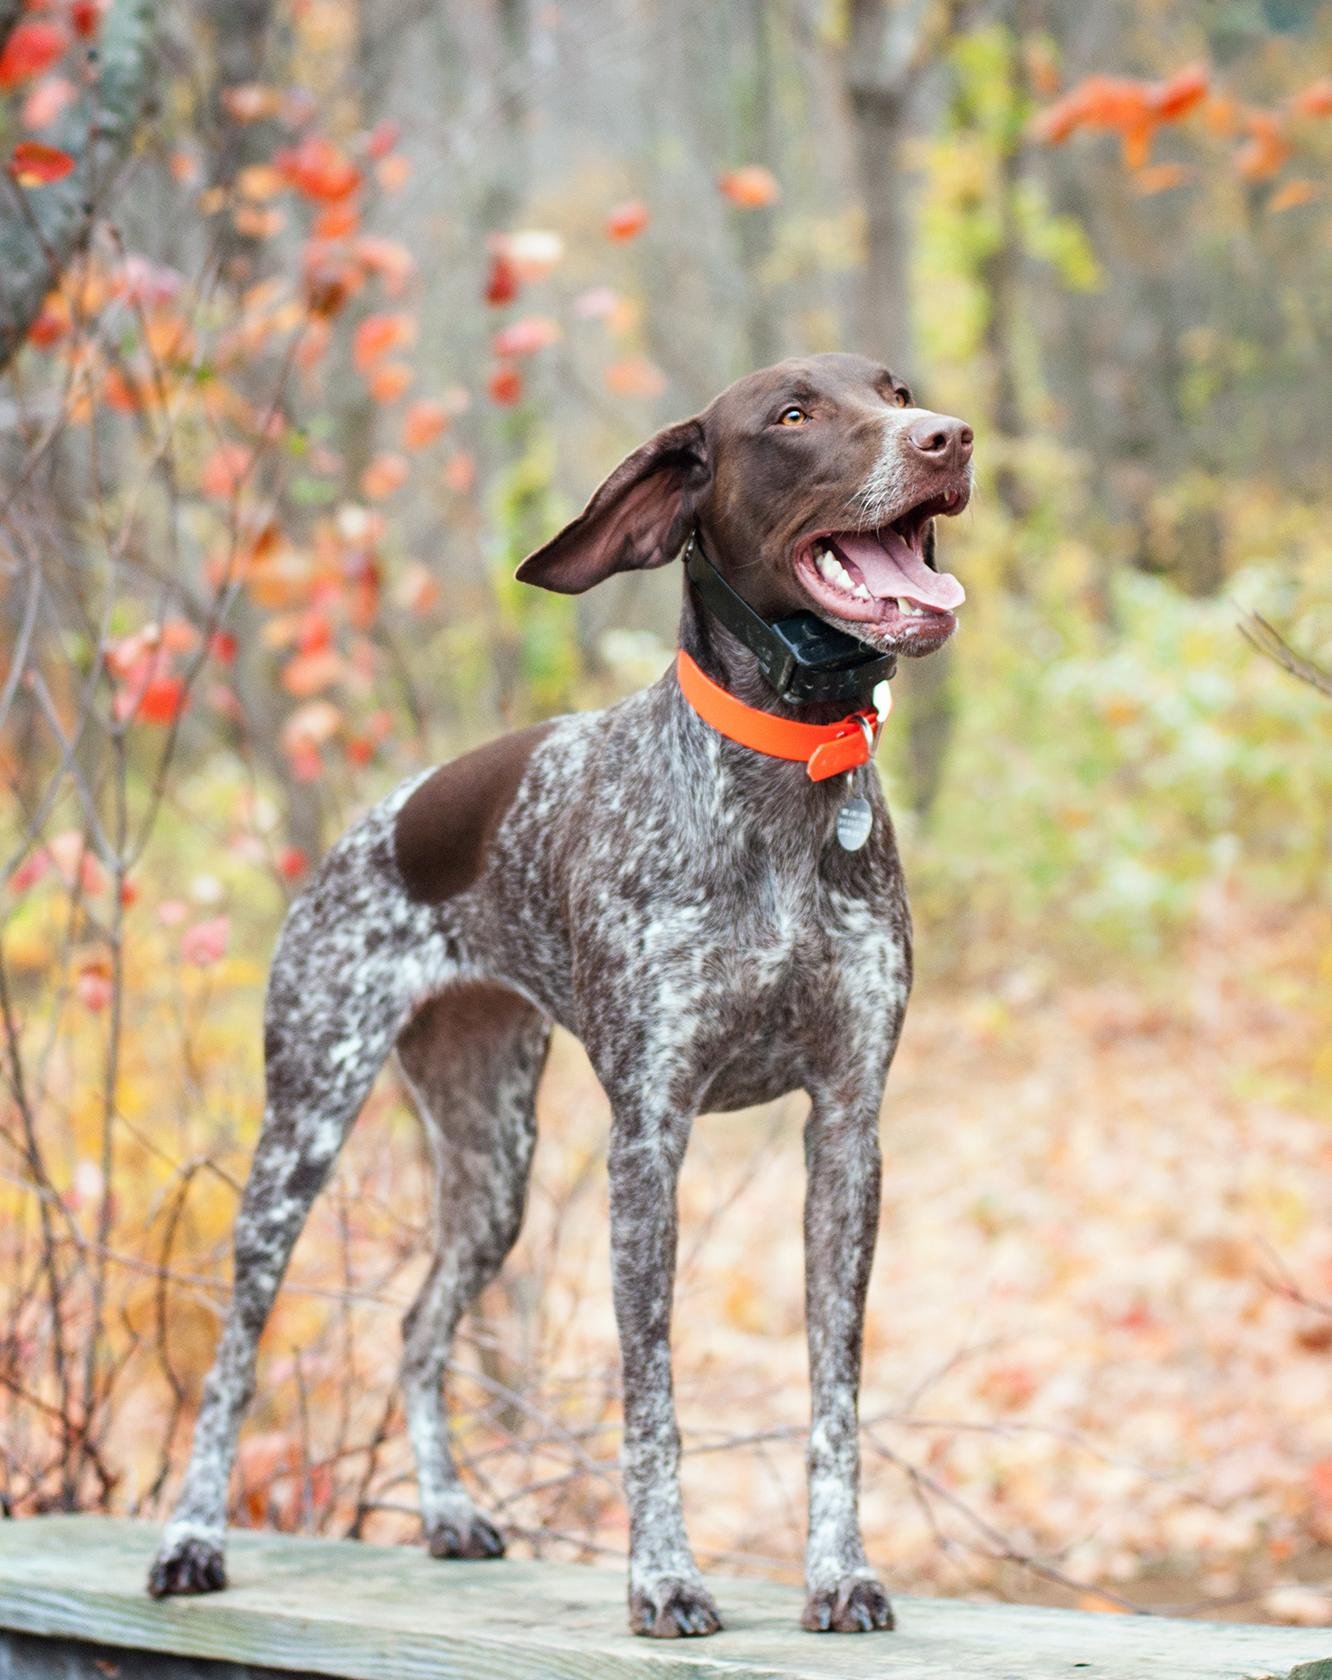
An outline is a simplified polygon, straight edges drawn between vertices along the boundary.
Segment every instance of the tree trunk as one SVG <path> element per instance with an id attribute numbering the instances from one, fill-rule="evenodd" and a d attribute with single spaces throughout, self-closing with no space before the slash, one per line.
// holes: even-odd
<path id="1" fill-rule="evenodd" d="M 0 370 L 7 366 L 21 346 L 46 297 L 76 253 L 86 244 L 100 203 L 127 156 L 146 103 L 151 80 L 153 0 L 113 0 L 102 20 L 96 46 L 96 74 L 89 93 L 68 106 L 48 141 L 74 158 L 75 169 L 63 179 L 31 192 L 7 182 L 11 194 L 19 194 L 20 204 L 0 221 Z M 13 24 L 12 5 L 0 9 L 0 25 Z"/>
<path id="2" fill-rule="evenodd" d="M 845 83 L 854 136 L 857 186 L 865 221 L 866 258 L 858 293 L 856 350 L 882 359 L 914 383 L 914 344 L 910 311 L 911 205 L 901 158 L 927 49 L 924 30 L 927 9 L 913 0 L 852 0 Z M 914 805 L 927 816 L 939 792 L 954 720 L 949 648 L 922 660 L 901 662 L 898 687 L 906 697 L 906 726 Z"/>

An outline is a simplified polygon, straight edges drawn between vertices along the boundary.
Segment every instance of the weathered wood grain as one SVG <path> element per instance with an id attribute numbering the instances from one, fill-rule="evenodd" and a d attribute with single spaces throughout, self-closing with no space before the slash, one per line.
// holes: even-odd
<path id="1" fill-rule="evenodd" d="M 707 1642 L 651 1643 L 624 1634 L 624 1584 L 619 1571 L 527 1561 L 439 1562 L 416 1550 L 238 1532 L 230 1540 L 231 1589 L 223 1595 L 152 1603 L 142 1591 L 156 1530 L 147 1525 L 89 1515 L 0 1523 L 0 1629 L 353 1680 L 869 1680 L 1239 1680 L 1262 1674 L 1289 1680 L 1332 1680 L 1332 1631 L 1198 1623 L 935 1600 L 897 1599 L 899 1630 L 890 1636 L 817 1636 L 799 1631 L 796 1589 L 736 1580 L 713 1580 L 727 1627 Z"/>

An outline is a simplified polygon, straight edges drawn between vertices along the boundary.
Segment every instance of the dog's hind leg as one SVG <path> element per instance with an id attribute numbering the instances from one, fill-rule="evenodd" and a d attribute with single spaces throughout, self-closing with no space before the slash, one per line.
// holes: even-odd
<path id="1" fill-rule="evenodd" d="M 212 1370 L 207 1379 L 184 1484 L 148 1579 L 153 1596 L 215 1590 L 225 1585 L 223 1554 L 228 1485 L 240 1423 L 253 1391 L 257 1346 L 300 1230 L 414 1001 L 446 980 L 457 965 L 439 921 L 406 898 L 391 855 L 392 799 L 373 812 L 332 850 L 316 882 L 291 908 L 272 967 L 265 1015 L 266 1111 L 235 1229 L 233 1298 Z"/>
<path id="2" fill-rule="evenodd" d="M 449 1447 L 443 1380 L 455 1329 L 463 1313 L 497 1272 L 517 1237 L 523 1215 L 535 1130 L 535 1093 L 549 1040 L 550 1024 L 533 1006 L 507 990 L 491 985 L 465 985 L 441 994 L 416 1015 L 398 1040 L 398 1059 L 425 1128 L 434 1172 L 434 1256 L 423 1287 L 404 1320 L 403 1388 L 408 1429 L 417 1462 L 423 1526 L 429 1548 L 436 1557 L 488 1558 L 503 1554 L 503 1539 L 462 1486 Z"/>

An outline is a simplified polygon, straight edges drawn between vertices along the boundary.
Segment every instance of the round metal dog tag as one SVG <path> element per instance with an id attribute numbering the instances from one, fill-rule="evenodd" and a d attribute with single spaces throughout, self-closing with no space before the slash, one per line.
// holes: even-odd
<path id="1" fill-rule="evenodd" d="M 860 849 L 866 842 L 871 832 L 873 820 L 872 808 L 868 800 L 859 796 L 854 796 L 846 801 L 838 810 L 836 821 L 836 838 L 844 850 L 853 851 Z"/>

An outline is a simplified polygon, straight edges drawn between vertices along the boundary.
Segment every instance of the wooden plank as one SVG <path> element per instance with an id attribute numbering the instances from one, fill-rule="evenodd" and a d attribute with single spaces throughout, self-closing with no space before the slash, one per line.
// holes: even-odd
<path id="1" fill-rule="evenodd" d="M 91 1515 L 0 1522 L 0 1629 L 354 1680 L 997 1680 L 1243 1680 L 1258 1674 L 1289 1680 L 1332 1680 L 1332 1631 L 1188 1622 L 939 1600 L 897 1598 L 898 1632 L 871 1636 L 809 1635 L 798 1629 L 799 1594 L 794 1588 L 728 1579 L 713 1582 L 727 1624 L 725 1632 L 705 1641 L 649 1642 L 624 1633 L 624 1580 L 620 1571 L 519 1560 L 477 1563 L 435 1561 L 419 1550 L 243 1532 L 229 1540 L 230 1590 L 222 1594 L 152 1603 L 142 1589 L 157 1530 L 149 1525 Z"/>

